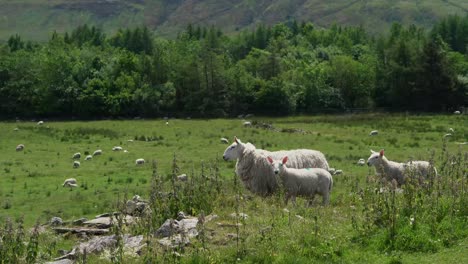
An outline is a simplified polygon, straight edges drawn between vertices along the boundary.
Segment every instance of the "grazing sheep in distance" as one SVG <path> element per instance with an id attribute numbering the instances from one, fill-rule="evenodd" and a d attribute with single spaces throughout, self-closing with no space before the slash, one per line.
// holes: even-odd
<path id="1" fill-rule="evenodd" d="M 16 127 L 15 129 L 14 127 L 14 131 L 19 131 L 19 128 Z"/>
<path id="2" fill-rule="evenodd" d="M 122 152 L 127 153 L 128 153 L 128 150 L 125 150 Z"/>
<path id="3" fill-rule="evenodd" d="M 102 150 L 99 149 L 93 152 L 93 156 L 101 155 L 102 154 Z"/>
<path id="4" fill-rule="evenodd" d="M 358 159 L 360 160 L 356 163 L 359 164 L 357 165 L 364 166 L 366 162 L 365 161 L 362 157 L 361 159 Z"/>
<path id="5" fill-rule="evenodd" d="M 220 139 L 221 143 L 228 144 L 229 144 L 229 143 L 228 139 L 224 138 L 222 138 Z"/>
<path id="6" fill-rule="evenodd" d="M 243 143 L 235 136 L 234 143 L 227 147 L 223 155 L 224 161 L 237 160 L 235 172 L 237 176 L 241 179 L 245 187 L 253 193 L 263 196 L 272 195 L 278 188 L 278 184 L 275 175 L 271 169 L 271 165 L 266 159 L 267 155 L 277 159 L 288 156 L 289 160 L 289 167 L 294 168 L 322 168 L 328 170 L 328 163 L 323 153 L 315 150 L 301 149 L 285 151 L 284 150 L 272 152 L 260 149 L 256 149 L 254 145 L 250 143 Z"/>
<path id="7" fill-rule="evenodd" d="M 333 180 L 331 175 L 327 170 L 320 168 L 305 168 L 301 169 L 289 168 L 286 166 L 288 159 L 287 155 L 283 159 L 275 160 L 268 156 L 267 158 L 268 162 L 272 165 L 272 169 L 275 175 L 279 175 L 280 177 L 286 192 L 285 202 L 286 206 L 290 197 L 294 205 L 297 196 L 304 196 L 310 199 L 309 204 L 312 202 L 316 194 L 320 194 L 323 198 L 322 205 L 327 205 L 329 202 L 330 194 L 333 184 Z"/>
<path id="8" fill-rule="evenodd" d="M 119 151 L 123 150 L 123 148 L 119 146 L 115 146 L 111 149 L 114 151 Z"/>
<path id="9" fill-rule="evenodd" d="M 372 130 L 369 134 L 369 136 L 373 136 L 378 135 L 378 131 L 376 130 Z"/>
<path id="10" fill-rule="evenodd" d="M 37 125 L 43 125 L 45 123 L 43 121 L 39 121 L 38 120 Z"/>
<path id="11" fill-rule="evenodd" d="M 187 181 L 188 179 L 187 175 L 185 174 L 180 174 L 182 175 L 178 175 L 177 178 L 178 181 Z"/>
<path id="12" fill-rule="evenodd" d="M 78 187 L 77 182 L 75 178 L 68 178 L 70 179 L 66 179 L 63 184 L 63 187 L 70 187 L 70 190 L 73 186 L 73 188 Z"/>
<path id="13" fill-rule="evenodd" d="M 73 168 L 79 168 L 80 166 L 80 162 L 78 161 L 74 161 L 73 164 Z"/>
<path id="14" fill-rule="evenodd" d="M 448 130 L 449 132 L 454 133 L 454 129 L 453 128 L 449 128 Z"/>
<path id="15" fill-rule="evenodd" d="M 457 110 L 458 111 L 454 111 L 454 114 L 458 115 L 462 113 L 461 112 Z"/>
<path id="16" fill-rule="evenodd" d="M 72 157 L 74 159 L 80 159 L 81 157 L 81 153 L 77 152 L 79 153 L 75 153 Z"/>
<path id="17" fill-rule="evenodd" d="M 253 124 L 249 121 L 245 121 L 244 123 L 243 121 L 243 126 L 246 127 L 251 127 L 252 125 Z"/>
<path id="18" fill-rule="evenodd" d="M 86 161 L 90 160 L 94 157 L 91 155 L 87 155 L 85 158 Z"/>
<path id="19" fill-rule="evenodd" d="M 16 151 L 22 151 L 23 150 L 25 146 L 22 144 L 20 144 L 16 146 Z"/>
<path id="20" fill-rule="evenodd" d="M 380 152 L 376 152 L 371 149 L 371 154 L 367 162 L 368 166 L 374 166 L 377 173 L 379 175 L 390 181 L 396 180 L 398 187 L 402 186 L 406 181 L 406 177 L 410 176 L 412 173 L 417 175 L 419 179 L 420 183 L 425 179 L 433 172 L 436 177 L 437 173 L 436 168 L 432 166 L 429 162 L 425 161 L 411 161 L 407 163 L 400 163 L 388 160 L 384 155 L 384 151 L 383 148 Z"/>
<path id="21" fill-rule="evenodd" d="M 141 158 L 137 159 L 136 158 L 135 164 L 137 165 L 141 165 L 145 163 L 145 160 Z"/>

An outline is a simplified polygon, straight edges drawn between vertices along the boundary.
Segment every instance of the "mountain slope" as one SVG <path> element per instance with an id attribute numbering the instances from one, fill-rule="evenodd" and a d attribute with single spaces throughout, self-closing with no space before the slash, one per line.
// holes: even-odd
<path id="1" fill-rule="evenodd" d="M 95 0 L 0 0 L 0 40 L 4 40 L 13 34 L 18 33 L 27 39 L 46 40 L 53 30 L 60 32 L 69 31 L 81 24 L 86 23 L 101 26 L 106 32 L 111 33 L 119 28 L 136 26 L 145 24 L 158 33 L 167 36 L 173 36 L 190 23 L 200 25 L 215 25 L 228 32 L 234 32 L 247 28 L 251 28 L 260 23 L 272 24 L 293 19 L 300 21 L 311 21 L 316 25 L 325 27 L 333 23 L 348 25 L 362 25 L 372 32 L 378 32 L 386 29 L 394 22 L 400 22 L 404 24 L 414 24 L 426 27 L 430 27 L 436 20 L 450 14 L 464 15 L 468 13 L 468 1 L 462 0 L 438 0 L 396 1 L 374 0 L 263 0 L 144 0 Z"/>

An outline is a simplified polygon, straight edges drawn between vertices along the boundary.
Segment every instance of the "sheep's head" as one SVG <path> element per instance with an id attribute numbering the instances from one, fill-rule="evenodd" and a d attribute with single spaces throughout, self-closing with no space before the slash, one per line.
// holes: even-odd
<path id="1" fill-rule="evenodd" d="M 367 161 L 367 165 L 370 166 L 376 166 L 380 164 L 384 156 L 384 151 L 383 149 L 378 152 L 371 150 L 371 154 Z"/>
<path id="2" fill-rule="evenodd" d="M 277 160 L 273 160 L 272 157 L 268 156 L 267 159 L 272 166 L 273 170 L 276 175 L 281 174 L 284 169 L 285 166 L 284 166 L 288 160 L 288 158 L 286 155 L 283 159 Z"/>
<path id="3" fill-rule="evenodd" d="M 238 159 L 241 156 L 244 149 L 245 148 L 244 143 L 240 142 L 242 141 L 236 137 L 234 137 L 234 143 L 227 147 L 223 155 L 223 159 L 226 161 Z"/>

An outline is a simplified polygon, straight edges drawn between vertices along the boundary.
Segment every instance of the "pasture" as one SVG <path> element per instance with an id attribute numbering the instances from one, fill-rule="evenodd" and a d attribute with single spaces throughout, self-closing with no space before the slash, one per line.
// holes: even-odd
<path id="1" fill-rule="evenodd" d="M 125 257 L 112 259 L 112 262 L 136 263 L 164 261 L 190 263 L 405 263 L 448 263 L 468 258 L 468 211 L 467 176 L 468 145 L 456 144 L 468 141 L 468 117 L 451 115 L 352 114 L 346 115 L 302 116 L 283 118 L 252 117 L 253 127 L 243 127 L 240 119 L 187 120 L 183 119 L 148 120 L 44 122 L 40 127 L 34 122 L 0 122 L 0 229 L 10 217 L 13 222 L 24 221 L 25 228 L 31 228 L 36 223 L 45 224 L 53 215 L 69 221 L 83 217 L 92 218 L 97 214 L 116 211 L 123 200 L 136 194 L 148 199 L 155 190 L 179 192 L 179 199 L 161 205 L 156 215 L 161 218 L 129 230 L 133 233 L 146 234 L 155 229 L 168 217 L 175 217 L 180 209 L 195 217 L 201 213 L 218 215 L 219 219 L 206 224 L 206 229 L 191 245 L 179 250 L 180 256 L 160 250 L 150 241 L 151 248 L 140 258 Z M 223 162 L 222 155 L 227 145 L 220 142 L 221 136 L 231 140 L 235 136 L 260 148 L 271 150 L 306 148 L 319 150 L 324 153 L 331 167 L 343 170 L 343 174 L 334 176 L 334 184 L 329 207 L 306 207 L 304 199 L 299 199 L 296 207 L 289 203 L 285 210 L 282 193 L 266 198 L 257 197 L 248 192 L 234 174 L 235 162 Z M 433 160 L 439 172 L 439 178 L 428 188 L 410 184 L 404 185 L 402 193 L 379 191 L 382 186 L 374 172 L 374 168 L 355 164 L 361 158 L 368 159 L 371 149 L 378 151 L 383 148 L 388 159 L 403 162 L 411 160 Z M 49 260 L 58 256 L 57 249 L 68 249 L 79 239 L 72 236 L 44 236 L 39 239 L 38 260 Z M 172 177 L 186 172 L 192 184 L 174 183 Z M 76 178 L 80 187 L 72 189 L 61 187 L 66 178 Z M 80 168 L 73 168 L 72 155 L 78 151 L 82 154 Z M 101 148 L 104 152 L 88 162 L 83 157 Z M 247 219 L 229 217 L 234 212 L 247 213 Z M 89 263 L 111 262 L 90 256 Z M 217 222 L 233 223 L 233 227 L 218 227 Z M 146 163 L 140 166 L 134 165 L 137 158 L 144 158 Z M 113 146 L 120 146 L 129 152 L 112 151 Z M 24 144 L 24 151 L 14 151 L 17 144 Z M 444 138 L 450 127 L 454 130 L 451 137 Z M 379 130 L 378 136 L 369 136 L 370 130 Z"/>

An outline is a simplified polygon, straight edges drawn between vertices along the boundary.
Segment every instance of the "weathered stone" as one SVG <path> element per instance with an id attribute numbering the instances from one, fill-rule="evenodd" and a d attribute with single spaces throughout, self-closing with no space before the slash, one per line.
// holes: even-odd
<path id="1" fill-rule="evenodd" d="M 108 228 L 117 223 L 117 217 L 101 217 L 87 221 L 83 223 L 84 225 L 93 227 L 102 228 Z M 133 217 L 129 215 L 125 215 L 123 219 L 123 222 L 126 224 L 130 224 L 134 222 L 134 218 Z"/>
<path id="2" fill-rule="evenodd" d="M 176 248 L 181 246 L 185 246 L 189 244 L 190 242 L 189 238 L 181 235 L 179 234 L 176 235 L 171 237 L 165 237 L 159 240 L 158 239 L 159 244 L 167 248 Z"/>
<path id="3" fill-rule="evenodd" d="M 87 228 L 77 228 L 61 227 L 60 227 L 53 228 L 53 230 L 58 233 L 75 233 L 73 234 L 81 233 L 85 233 L 88 235 L 101 235 L 109 233 L 109 229 L 105 229 Z"/>
<path id="4" fill-rule="evenodd" d="M 234 213 L 230 214 L 230 217 L 235 218 L 244 219 L 242 220 L 247 220 L 249 216 L 247 214 L 243 213 L 235 214 L 237 213 Z"/>
<path id="5" fill-rule="evenodd" d="M 81 225 L 85 222 L 89 220 L 86 218 L 78 218 L 80 219 L 73 220 L 72 223 L 74 225 Z"/>
<path id="6" fill-rule="evenodd" d="M 63 225 L 63 220 L 59 217 L 52 217 L 50 221 L 49 220 L 50 225 L 54 226 Z"/>

